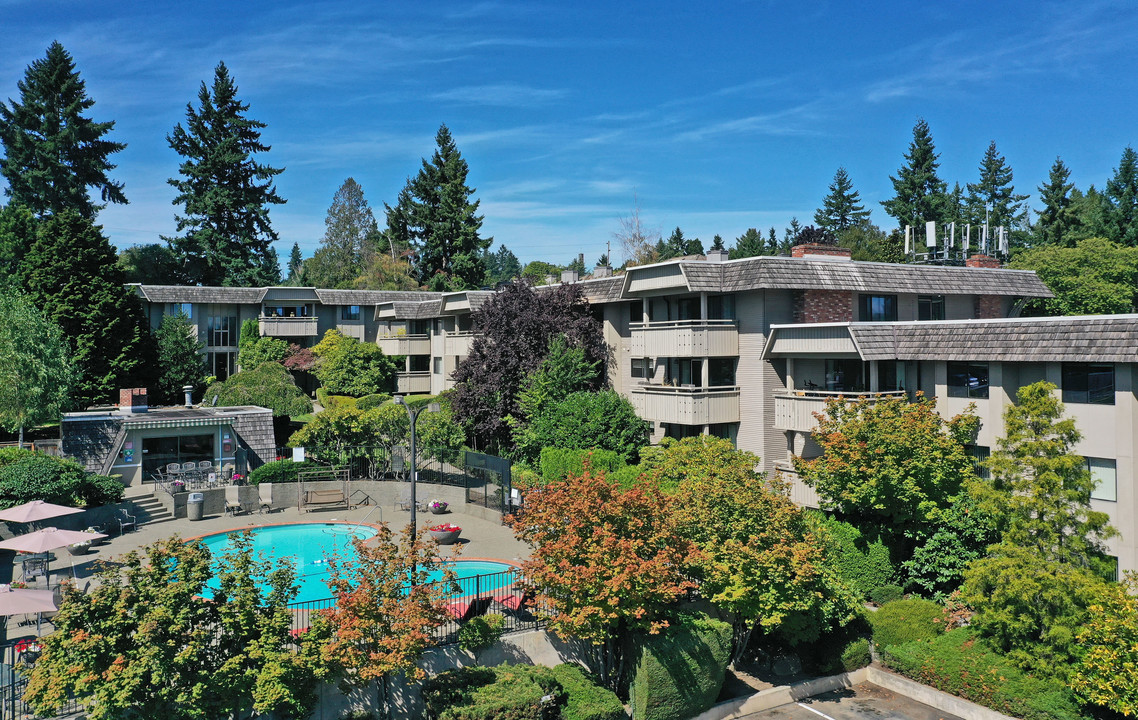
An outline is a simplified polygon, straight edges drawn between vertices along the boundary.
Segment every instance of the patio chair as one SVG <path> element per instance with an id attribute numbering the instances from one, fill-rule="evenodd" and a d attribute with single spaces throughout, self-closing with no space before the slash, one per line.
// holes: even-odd
<path id="1" fill-rule="evenodd" d="M 170 463 L 166 465 L 166 472 L 169 474 L 176 474 L 181 472 L 182 468 L 178 463 Z"/>
<path id="2" fill-rule="evenodd" d="M 213 465 L 212 461 L 201 461 L 197 463 L 197 469 L 207 471 L 213 470 Z"/>
<path id="3" fill-rule="evenodd" d="M 120 509 L 118 513 L 117 518 L 120 530 L 120 537 L 127 529 L 136 530 L 137 528 L 137 520 L 136 516 L 128 513 L 126 509 Z"/>
<path id="4" fill-rule="evenodd" d="M 392 475 L 403 480 L 406 470 L 404 457 L 400 454 L 393 454 L 391 458 L 391 471 Z"/>
<path id="5" fill-rule="evenodd" d="M 261 514 L 267 512 L 271 513 L 273 500 L 273 483 L 262 483 L 258 485 L 258 496 L 260 507 Z"/>
<path id="6" fill-rule="evenodd" d="M 236 516 L 244 511 L 240 501 L 240 487 L 231 485 L 225 487 L 225 511 L 232 516 Z"/>
<path id="7" fill-rule="evenodd" d="M 34 582 L 41 577 L 48 580 L 48 565 L 49 559 L 47 554 L 26 557 L 21 562 L 23 582 L 28 583 Z"/>
<path id="8" fill-rule="evenodd" d="M 397 500 L 397 507 L 402 510 L 410 511 L 412 504 L 412 499 L 411 488 L 409 483 L 401 488 L 400 494 Z"/>

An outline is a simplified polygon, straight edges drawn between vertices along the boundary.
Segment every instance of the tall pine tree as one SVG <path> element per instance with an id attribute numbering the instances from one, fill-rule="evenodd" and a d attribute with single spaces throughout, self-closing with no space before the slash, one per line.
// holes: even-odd
<path id="1" fill-rule="evenodd" d="M 223 61 L 216 67 L 212 89 L 203 82 L 198 92 L 199 108 L 187 103 L 185 128 L 179 123 L 167 139 L 171 147 L 183 157 L 179 170 L 181 177 L 167 180 L 178 192 L 173 204 L 184 206 L 185 216 L 176 216 L 178 236 L 166 239 L 178 257 L 185 283 L 206 285 L 256 286 L 277 284 L 280 278 L 278 259 L 272 243 L 279 239 L 269 220 L 269 205 L 284 204 L 271 180 L 283 171 L 257 162 L 253 155 L 271 150 L 260 139 L 260 131 L 266 124 L 246 117 L 249 106 L 237 99 L 237 88 Z"/>
<path id="2" fill-rule="evenodd" d="M 1108 180 L 1103 192 L 1102 217 L 1103 230 L 1108 238 L 1126 246 L 1138 246 L 1138 154 L 1129 145 L 1123 152 L 1120 163 L 1113 176 Z"/>
<path id="3" fill-rule="evenodd" d="M 124 286 L 122 274 L 116 263 L 116 254 L 99 227 L 76 211 L 68 210 L 44 220 L 38 228 L 37 237 L 25 256 L 22 271 L 23 284 L 38 307 L 43 308 L 47 317 L 60 325 L 72 348 L 72 358 L 79 371 L 80 377 L 72 396 L 79 407 L 111 400 L 119 388 L 151 385 L 155 351 L 137 296 Z"/>
<path id="4" fill-rule="evenodd" d="M 736 241 L 735 246 L 728 251 L 729 259 L 738 259 L 763 255 L 767 254 L 766 246 L 763 236 L 754 228 L 748 228 Z"/>
<path id="5" fill-rule="evenodd" d="M 114 128 L 114 121 L 96 122 L 83 114 L 93 106 L 71 56 L 59 42 L 52 42 L 44 58 L 35 61 L 26 69 L 24 79 L 18 83 L 20 100 L 0 104 L 0 139 L 6 155 L 0 161 L 0 172 L 7 181 L 6 193 L 14 205 L 23 205 L 40 217 L 70 209 L 91 220 L 103 206 L 92 201 L 88 189 L 98 189 L 103 203 L 127 204 L 122 183 L 110 180 L 107 173 L 117 167 L 107 159 L 127 145 L 104 138 Z"/>
<path id="6" fill-rule="evenodd" d="M 308 281 L 317 287 L 328 288 L 351 288 L 365 273 L 377 249 L 381 234 L 373 214 L 364 196 L 363 188 L 350 176 L 336 192 L 325 219 L 326 230 L 320 247 L 306 263 L 306 274 Z"/>
<path id="7" fill-rule="evenodd" d="M 852 183 L 845 168 L 839 167 L 829 188 L 829 192 L 823 200 L 823 205 L 814 214 L 815 223 L 824 230 L 837 234 L 870 218 L 870 212 L 863 207 L 857 190 L 853 190 Z"/>
<path id="8" fill-rule="evenodd" d="M 1035 228 L 1037 244 L 1064 246 L 1074 246 L 1074 241 L 1069 236 L 1080 224 L 1072 206 L 1072 195 L 1075 185 L 1069 181 L 1070 171 L 1062 160 L 1057 157 L 1051 168 L 1047 182 L 1038 188 L 1043 207 L 1039 212 Z"/>
<path id="9" fill-rule="evenodd" d="M 300 278 L 303 261 L 303 256 L 298 243 L 296 241 L 291 249 L 287 268 L 287 275 L 286 282 L 293 284 L 300 284 Z"/>
<path id="10" fill-rule="evenodd" d="M 994 228 L 1002 226 L 1010 233 L 1015 230 L 1022 230 L 1026 223 L 1026 201 L 1028 196 L 1014 193 L 1013 173 L 1004 156 L 998 153 L 995 142 L 991 141 L 979 166 L 980 178 L 979 183 L 968 183 L 965 204 L 968 220 L 974 225 L 988 224 L 990 237 L 996 237 Z"/>
<path id="11" fill-rule="evenodd" d="M 944 217 L 946 184 L 937 176 L 938 158 L 929 127 L 923 119 L 919 119 L 913 129 L 913 139 L 904 158 L 906 162 L 898 171 L 897 175 L 890 177 L 895 193 L 894 197 L 881 203 L 889 215 L 896 219 L 900 226 L 922 227 L 926 221 L 941 221 Z"/>

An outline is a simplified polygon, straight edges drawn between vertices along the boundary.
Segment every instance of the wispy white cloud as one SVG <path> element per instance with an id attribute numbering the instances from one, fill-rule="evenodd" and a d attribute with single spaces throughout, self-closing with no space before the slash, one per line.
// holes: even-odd
<path id="1" fill-rule="evenodd" d="M 539 88 L 513 83 L 496 84 L 461 87 L 435 93 L 431 97 L 435 100 L 473 105 L 480 105 L 504 107 L 528 107 L 536 105 L 544 105 L 568 96 L 568 91 L 564 89 L 553 89 Z"/>

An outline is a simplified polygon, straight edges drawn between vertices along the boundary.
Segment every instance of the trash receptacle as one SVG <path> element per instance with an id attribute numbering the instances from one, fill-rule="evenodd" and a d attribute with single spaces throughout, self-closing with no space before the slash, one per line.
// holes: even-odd
<path id="1" fill-rule="evenodd" d="M 187 516 L 190 521 L 199 521 L 203 519 L 204 501 L 204 493 L 198 492 L 188 494 L 187 505 Z"/>

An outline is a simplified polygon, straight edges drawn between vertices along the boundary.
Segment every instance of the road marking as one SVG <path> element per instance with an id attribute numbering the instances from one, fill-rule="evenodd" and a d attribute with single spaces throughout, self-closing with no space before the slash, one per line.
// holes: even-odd
<path id="1" fill-rule="evenodd" d="M 826 719 L 827 720 L 836 720 L 830 716 L 815 709 L 807 705 L 800 703 L 796 703 L 797 705 Z"/>

